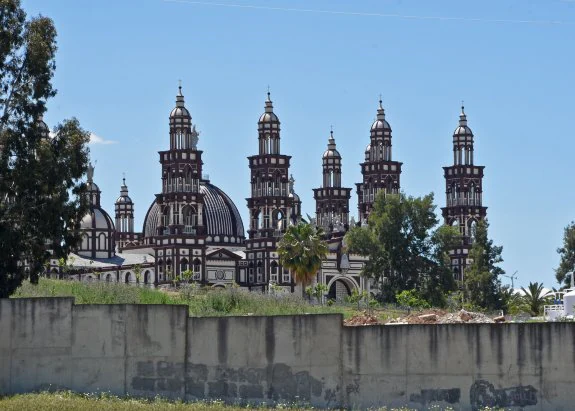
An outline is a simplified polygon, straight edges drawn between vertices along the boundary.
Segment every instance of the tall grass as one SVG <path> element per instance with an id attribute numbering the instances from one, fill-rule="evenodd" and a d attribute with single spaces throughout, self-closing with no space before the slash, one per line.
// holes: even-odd
<path id="1" fill-rule="evenodd" d="M 188 306 L 190 315 L 195 316 L 269 315 L 339 313 L 350 315 L 351 311 L 347 307 L 337 306 L 332 307 L 312 305 L 295 295 L 272 296 L 259 293 L 252 293 L 235 288 L 227 289 L 199 289 L 195 287 L 186 287 L 176 292 L 170 292 L 120 283 L 113 283 L 99 282 L 85 283 L 73 281 L 46 279 L 40 279 L 38 286 L 25 282 L 12 297 L 16 298 L 33 297 L 74 297 L 76 304 L 179 304 Z"/>

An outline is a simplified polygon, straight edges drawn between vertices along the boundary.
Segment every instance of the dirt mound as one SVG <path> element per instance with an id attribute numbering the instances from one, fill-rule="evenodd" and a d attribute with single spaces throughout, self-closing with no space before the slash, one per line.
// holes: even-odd
<path id="1" fill-rule="evenodd" d="M 357 326 L 374 325 L 381 324 L 377 317 L 364 311 L 363 312 L 356 314 L 350 318 L 344 321 L 344 326 Z"/>

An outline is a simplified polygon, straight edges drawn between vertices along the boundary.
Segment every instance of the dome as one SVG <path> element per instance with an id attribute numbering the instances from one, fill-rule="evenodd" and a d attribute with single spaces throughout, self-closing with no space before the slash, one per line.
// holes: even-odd
<path id="1" fill-rule="evenodd" d="M 230 243 L 240 243 L 245 239 L 243 223 L 237 208 L 228 195 L 216 186 L 206 181 L 200 183 L 200 191 L 204 196 L 203 223 L 206 229 L 207 245 L 229 242 Z M 155 200 L 151 205 L 146 216 L 143 229 L 145 237 L 151 237 L 157 235 L 157 228 L 160 223 L 161 209 Z"/>
<path id="2" fill-rule="evenodd" d="M 93 191 L 100 191 L 99 186 L 95 183 L 92 181 L 88 181 L 86 187 L 87 185 L 87 190 L 88 192 Z"/>
<path id="3" fill-rule="evenodd" d="M 378 130 L 391 130 L 391 128 L 389 124 L 386 120 L 381 120 L 377 119 L 379 120 L 375 120 L 371 127 L 372 132 L 373 131 Z"/>
<path id="4" fill-rule="evenodd" d="M 333 157 L 338 158 L 342 157 L 341 156 L 339 152 L 335 149 L 333 150 L 326 150 L 323 155 L 323 158 Z"/>
<path id="5" fill-rule="evenodd" d="M 116 204 L 123 203 L 132 203 L 132 201 L 130 197 L 126 195 L 127 196 L 121 196 L 116 200 Z"/>
<path id="6" fill-rule="evenodd" d="M 170 117 L 190 117 L 190 114 L 186 107 L 175 107 L 170 113 Z"/>
<path id="7" fill-rule="evenodd" d="M 114 225 L 112 220 L 108 213 L 102 209 L 98 207 L 94 207 L 82 218 L 80 229 L 83 230 L 99 229 L 104 230 L 114 230 Z"/>
<path id="8" fill-rule="evenodd" d="M 260 117 L 259 121 L 260 123 L 279 122 L 279 120 L 276 114 L 272 112 L 270 113 L 264 112 Z"/>

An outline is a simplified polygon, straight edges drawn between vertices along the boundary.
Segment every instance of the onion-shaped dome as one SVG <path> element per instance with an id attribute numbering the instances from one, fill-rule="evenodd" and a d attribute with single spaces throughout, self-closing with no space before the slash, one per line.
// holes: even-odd
<path id="1" fill-rule="evenodd" d="M 378 107 L 376 120 L 374 122 L 371 127 L 371 131 L 382 131 L 391 132 L 391 128 L 388 122 L 386 121 L 385 116 L 385 111 L 382 105 L 382 100 L 379 100 L 379 107 Z"/>
<path id="2" fill-rule="evenodd" d="M 336 145 L 335 140 L 333 136 L 333 131 L 330 132 L 330 137 L 328 141 L 328 143 L 327 150 L 323 153 L 323 158 L 341 158 L 341 156 L 337 149 L 336 150 Z"/>
<path id="3" fill-rule="evenodd" d="M 200 192 L 204 197 L 204 203 L 202 217 L 202 221 L 206 231 L 206 244 L 211 245 L 234 244 L 242 244 L 245 238 L 243 222 L 237 208 L 228 195 L 216 186 L 203 180 L 200 184 Z M 149 208 L 145 218 L 143 230 L 145 237 L 152 237 L 158 235 L 157 229 L 160 225 L 161 219 L 161 208 L 155 200 Z"/>
<path id="4" fill-rule="evenodd" d="M 454 137 L 465 136 L 469 136 L 473 137 L 473 133 L 471 129 L 469 127 L 468 128 L 466 115 L 464 111 L 464 107 L 463 104 L 461 108 L 462 110 L 460 116 L 459 123 L 458 127 L 455 129 L 454 133 Z"/>

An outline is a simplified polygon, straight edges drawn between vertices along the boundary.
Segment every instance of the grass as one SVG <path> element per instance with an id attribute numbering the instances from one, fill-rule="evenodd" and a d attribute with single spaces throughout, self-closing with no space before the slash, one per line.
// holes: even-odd
<path id="1" fill-rule="evenodd" d="M 186 287 L 177 292 L 168 292 L 160 290 L 117 283 L 96 282 L 90 283 L 42 278 L 36 286 L 26 281 L 11 298 L 40 297 L 74 297 L 76 304 L 170 304 L 187 305 L 191 316 L 270 315 L 317 314 L 343 314 L 346 319 L 358 311 L 352 306 L 342 305 L 327 306 L 313 305 L 293 294 L 276 297 L 259 293 L 251 293 L 234 288 L 222 290 L 214 289 L 200 289 L 196 287 Z M 398 315 L 404 311 L 391 312 L 387 310 L 380 310 L 378 315 L 383 319 Z"/>
<path id="2" fill-rule="evenodd" d="M 314 409 L 291 404 L 281 404 L 273 408 L 252 405 L 246 406 L 225 405 L 222 401 L 207 401 L 188 403 L 170 401 L 158 398 L 151 400 L 118 397 L 107 394 L 78 394 L 65 391 L 53 393 L 46 392 L 18 395 L 0 398 L 0 409 L 13 411 L 46 411 L 51 410 L 66 411 L 70 410 L 95 411 L 156 411 L 164 410 L 177 411 L 210 411 L 214 410 L 237 411 L 249 409 L 270 410 L 286 409 L 295 410 L 309 410 Z M 410 411 L 413 409 L 407 407 L 397 408 L 384 408 L 370 409 L 376 411 Z M 444 408 L 432 405 L 428 409 L 434 411 L 454 411 L 451 407 Z M 498 411 L 503 409 L 486 407 L 482 411 Z"/>

